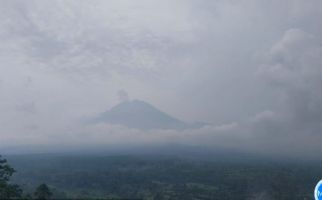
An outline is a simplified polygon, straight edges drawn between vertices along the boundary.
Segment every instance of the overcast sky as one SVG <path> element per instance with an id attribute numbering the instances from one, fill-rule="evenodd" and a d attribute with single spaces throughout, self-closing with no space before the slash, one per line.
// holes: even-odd
<path id="1" fill-rule="evenodd" d="M 322 133 L 322 0 L 238 0 L 108 0 L 0 0 L 0 146 L 10 146 L 40 144 L 60 144 L 63 136 L 66 144 L 87 144 L 128 143 L 128 136 L 135 136 L 135 143 L 172 142 L 215 146 L 222 145 L 229 148 L 253 150 L 274 153 L 282 152 L 294 155 L 307 155 L 319 149 Z M 188 122 L 203 121 L 213 124 L 200 130 L 172 131 L 142 131 L 100 124 L 92 127 L 82 124 L 82 120 L 111 108 L 127 95 L 132 99 L 143 100 L 176 117 Z"/>

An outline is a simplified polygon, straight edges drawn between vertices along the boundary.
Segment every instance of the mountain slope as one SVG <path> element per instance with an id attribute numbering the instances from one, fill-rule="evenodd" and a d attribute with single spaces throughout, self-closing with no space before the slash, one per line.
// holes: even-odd
<path id="1" fill-rule="evenodd" d="M 101 114 L 96 118 L 93 121 L 97 123 L 102 122 L 112 124 L 116 124 L 123 125 L 130 128 L 134 128 L 146 130 L 149 129 L 185 129 L 191 127 L 184 122 L 177 119 L 159 110 L 153 106 L 143 101 L 137 100 L 131 101 L 126 101 L 119 104 L 114 107 L 108 111 Z"/>

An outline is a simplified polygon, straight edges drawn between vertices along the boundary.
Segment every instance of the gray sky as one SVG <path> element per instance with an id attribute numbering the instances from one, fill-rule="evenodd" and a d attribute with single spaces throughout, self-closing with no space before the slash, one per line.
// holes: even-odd
<path id="1" fill-rule="evenodd" d="M 322 127 L 322 93 L 320 87 L 322 83 L 322 0 L 242 0 L 238 1 L 228 0 L 136 0 L 67 0 L 0 0 L 0 145 L 5 146 L 27 144 L 61 144 L 63 136 L 66 144 L 85 145 L 100 143 L 124 144 L 128 143 L 179 142 L 191 144 L 218 146 L 275 153 L 282 152 L 294 155 L 306 155 L 318 150 Z M 198 130 L 145 132 L 102 124 L 90 127 L 81 123 L 82 119 L 104 111 L 118 103 L 120 98 L 141 99 L 184 121 L 204 121 L 214 125 Z M 136 140 L 127 141 L 128 136 Z M 294 150 L 294 145 L 301 146 Z"/>

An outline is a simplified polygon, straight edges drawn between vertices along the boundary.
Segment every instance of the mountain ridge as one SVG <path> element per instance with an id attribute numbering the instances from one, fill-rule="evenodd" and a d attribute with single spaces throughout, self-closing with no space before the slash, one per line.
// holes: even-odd
<path id="1" fill-rule="evenodd" d="M 105 123 L 112 124 L 123 125 L 129 128 L 133 128 L 145 130 L 156 129 L 167 129 L 182 130 L 192 128 L 196 128 L 206 123 L 201 123 L 189 124 L 178 119 L 162 111 L 150 104 L 144 101 L 135 99 L 136 100 L 132 100 L 124 101 L 111 108 L 111 109 L 98 115 L 93 121 L 95 123 Z"/>

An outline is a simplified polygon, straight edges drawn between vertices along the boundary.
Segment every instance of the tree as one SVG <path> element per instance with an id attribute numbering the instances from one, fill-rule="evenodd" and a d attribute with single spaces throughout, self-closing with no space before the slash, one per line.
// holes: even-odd
<path id="1" fill-rule="evenodd" d="M 11 177 L 15 172 L 15 170 L 8 164 L 6 159 L 2 159 L 1 154 L 0 157 L 0 199 L 4 199 L 21 198 L 22 192 L 21 188 L 17 185 L 13 184 L 9 184 L 9 182 Z"/>
<path id="2" fill-rule="evenodd" d="M 34 195 L 37 198 L 35 199 L 44 200 L 50 199 L 50 198 L 52 195 L 52 193 L 49 188 L 46 184 L 42 184 L 37 187 L 35 192 Z"/>

